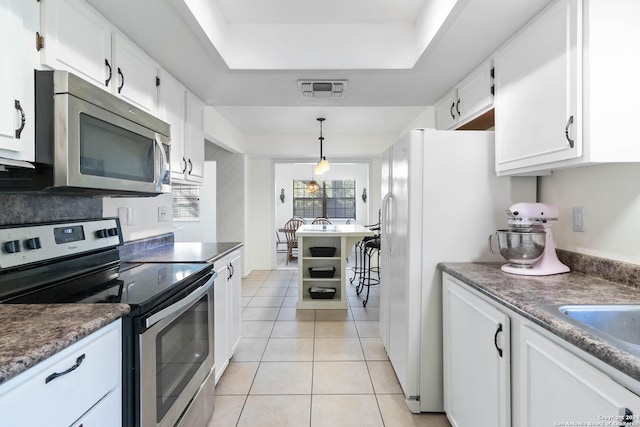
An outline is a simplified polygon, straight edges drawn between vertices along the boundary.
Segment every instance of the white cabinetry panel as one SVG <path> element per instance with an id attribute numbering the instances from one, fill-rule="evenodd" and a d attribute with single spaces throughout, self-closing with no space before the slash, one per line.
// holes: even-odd
<path id="1" fill-rule="evenodd" d="M 111 55 L 111 40 L 112 30 L 109 22 L 82 1 L 78 0 L 41 0 L 41 32 L 44 36 L 45 42 L 44 47 L 41 51 L 41 63 L 55 69 L 68 70 L 100 87 L 110 87 L 116 70 L 112 69 Z"/>
<path id="2" fill-rule="evenodd" d="M 511 169 L 558 161 L 582 156 L 581 115 L 581 56 L 579 40 L 580 32 L 578 16 L 580 9 L 578 0 L 560 0 L 555 3 L 494 56 L 496 75 L 496 167 L 498 172 Z"/>
<path id="3" fill-rule="evenodd" d="M 444 274 L 443 309 L 444 383 L 445 412 L 454 427 L 507 427 L 511 425 L 510 411 L 510 320 L 508 316 L 463 288 L 448 276 Z"/>
<path id="4" fill-rule="evenodd" d="M 625 425 L 619 417 L 626 410 L 637 416 L 640 415 L 640 398 L 615 382 L 606 375 L 571 353 L 527 326 L 523 326 L 521 331 L 522 385 L 520 397 L 523 417 L 518 424 L 524 427 L 551 426 L 563 422 L 573 422 L 577 425 Z"/>

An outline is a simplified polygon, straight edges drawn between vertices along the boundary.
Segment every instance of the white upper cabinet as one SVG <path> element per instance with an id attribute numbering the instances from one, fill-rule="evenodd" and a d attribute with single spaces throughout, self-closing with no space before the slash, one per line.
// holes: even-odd
<path id="1" fill-rule="evenodd" d="M 171 125 L 170 164 L 171 162 L 172 182 L 179 184 L 202 184 L 204 174 L 204 134 L 203 125 L 204 103 L 183 86 L 166 72 L 161 71 L 158 88 L 158 100 L 159 106 L 158 111 L 160 118 Z"/>
<path id="2" fill-rule="evenodd" d="M 157 107 L 157 97 L 156 80 L 158 67 L 153 60 L 134 44 L 123 36 L 104 18 L 83 0 L 41 0 L 41 32 L 44 38 L 44 47 L 41 51 L 41 63 L 55 69 L 67 70 L 121 97 L 129 102 L 150 113 L 155 114 Z"/>
<path id="3" fill-rule="evenodd" d="M 44 48 L 40 51 L 42 64 L 55 69 L 67 70 L 91 82 L 100 87 L 109 88 L 113 79 L 113 70 L 111 58 L 111 45 L 112 29 L 109 22 L 83 1 L 75 0 L 41 0 L 41 33 L 44 37 Z"/>
<path id="4" fill-rule="evenodd" d="M 485 62 L 473 71 L 461 82 L 436 103 L 435 107 L 436 113 L 436 128 L 442 130 L 446 130 L 459 128 L 472 121 L 490 110 L 493 106 L 493 69 L 490 60 Z"/>
<path id="5" fill-rule="evenodd" d="M 495 82 L 496 171 L 499 175 L 520 174 L 542 174 L 565 167 L 604 162 L 640 162 L 640 144 L 635 144 L 640 132 L 634 124 L 634 104 L 640 95 L 640 57 L 628 53 L 635 51 L 640 43 L 640 31 L 636 20 L 640 13 L 640 2 L 632 0 L 618 0 L 611 2 L 600 2 L 585 0 L 556 0 L 498 51 L 494 54 Z"/>
<path id="6" fill-rule="evenodd" d="M 185 181 L 195 183 L 202 183 L 204 178 L 204 104 L 201 100 L 191 93 L 187 91 L 186 102 L 185 138 L 184 145 L 184 156 L 187 167 L 184 174 Z"/>
<path id="7" fill-rule="evenodd" d="M 187 169 L 187 164 L 184 151 L 184 141 L 186 110 L 186 90 L 184 86 L 165 71 L 161 69 L 158 90 L 158 113 L 160 118 L 168 123 L 171 127 L 170 160 L 172 179 L 184 179 L 184 174 Z"/>
<path id="8" fill-rule="evenodd" d="M 15 160 L 34 161 L 34 96 L 33 73 L 38 64 L 38 56 L 35 48 L 34 35 L 38 27 L 38 3 L 19 0 L 0 0 L 0 53 L 2 60 L 0 64 L 0 158 Z M 8 162 L 0 160 L 0 164 Z"/>
<path id="9" fill-rule="evenodd" d="M 114 33 L 113 38 L 112 53 L 114 72 L 112 91 L 129 102 L 151 113 L 156 113 L 157 99 L 157 91 L 156 87 L 158 72 L 158 67 L 155 62 L 130 41 L 118 33 Z"/>

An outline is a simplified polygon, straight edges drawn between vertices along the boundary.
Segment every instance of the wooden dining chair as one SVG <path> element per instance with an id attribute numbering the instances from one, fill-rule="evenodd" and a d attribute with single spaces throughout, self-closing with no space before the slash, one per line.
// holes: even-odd
<path id="1" fill-rule="evenodd" d="M 313 220 L 312 224 L 318 224 L 331 225 L 331 223 L 327 218 L 323 217 L 318 217 Z"/>
<path id="2" fill-rule="evenodd" d="M 305 223 L 299 218 L 292 218 L 287 222 L 283 228 L 285 235 L 287 243 L 287 256 L 286 265 L 290 261 L 297 259 L 297 255 L 298 243 L 296 234 L 296 230 Z M 296 251 L 296 255 L 293 254 L 294 250 Z"/>

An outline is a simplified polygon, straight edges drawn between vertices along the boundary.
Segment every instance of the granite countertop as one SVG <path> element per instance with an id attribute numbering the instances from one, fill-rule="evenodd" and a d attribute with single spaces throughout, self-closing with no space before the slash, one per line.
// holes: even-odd
<path id="1" fill-rule="evenodd" d="M 1 304 L 0 309 L 0 323 L 2 327 L 2 334 L 0 338 L 0 384 L 18 375 L 42 361 L 119 318 L 124 316 L 131 310 L 127 304 Z"/>
<path id="2" fill-rule="evenodd" d="M 476 290 L 562 338 L 568 342 L 640 382 L 640 357 L 627 351 L 545 311 L 541 306 L 561 304 L 640 304 L 640 290 L 632 285 L 609 280 L 593 275 L 576 272 L 547 276 L 519 276 L 501 272 L 499 263 L 440 263 L 439 268 L 466 283 Z"/>
<path id="3" fill-rule="evenodd" d="M 236 242 L 176 242 L 133 253 L 123 257 L 123 261 L 132 262 L 157 262 L 161 263 L 196 262 L 212 262 L 241 247 L 244 243 Z"/>

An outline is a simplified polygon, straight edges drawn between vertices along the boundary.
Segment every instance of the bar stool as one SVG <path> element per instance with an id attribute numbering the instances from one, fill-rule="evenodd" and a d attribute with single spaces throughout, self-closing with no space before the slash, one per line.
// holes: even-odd
<path id="1" fill-rule="evenodd" d="M 373 236 L 368 236 L 357 242 L 354 246 L 354 265 L 350 268 L 354 272 L 353 277 L 349 279 L 351 285 L 357 277 L 367 272 L 364 266 L 364 246 L 367 242 L 380 236 L 381 224 L 381 209 L 379 212 L 379 220 L 377 224 L 373 224 L 364 226 L 377 233 Z"/>
<path id="2" fill-rule="evenodd" d="M 370 292 L 370 286 L 379 285 L 380 283 L 380 237 L 378 236 L 363 243 L 362 256 L 362 270 L 356 290 L 357 295 L 361 294 L 365 286 L 367 289 L 367 294 L 363 304 L 364 308 L 367 305 Z M 374 272 L 377 277 L 372 277 L 372 272 Z M 375 265 L 372 265 L 372 259 L 375 260 Z"/>

